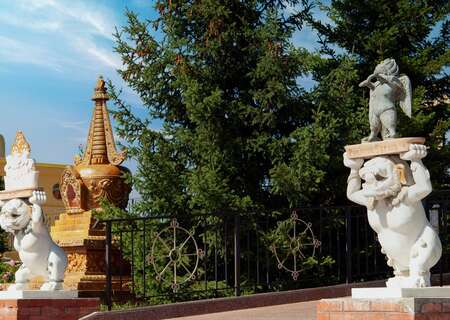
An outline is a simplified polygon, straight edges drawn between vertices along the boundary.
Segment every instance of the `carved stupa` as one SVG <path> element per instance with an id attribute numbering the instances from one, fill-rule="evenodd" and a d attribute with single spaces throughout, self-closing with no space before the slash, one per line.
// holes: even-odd
<path id="1" fill-rule="evenodd" d="M 124 167 L 120 166 L 126 158 L 126 150 L 118 153 L 115 143 L 109 115 L 106 104 L 109 99 L 105 85 L 105 81 L 100 77 L 97 82 L 92 99 L 95 103 L 93 114 L 85 151 L 82 158 L 79 156 L 75 157 L 75 165 L 67 168 L 64 172 L 61 181 L 61 193 L 67 212 L 80 212 L 88 210 L 97 209 L 101 208 L 101 200 L 105 199 L 116 206 L 123 209 L 126 208 L 131 188 L 124 180 L 124 174 L 130 172 Z"/>
<path id="2" fill-rule="evenodd" d="M 65 288 L 79 290 L 82 297 L 87 290 L 91 295 L 99 294 L 103 291 L 106 283 L 105 271 L 105 231 L 97 222 L 95 211 L 101 210 L 102 199 L 108 200 L 112 204 L 122 209 L 126 208 L 131 190 L 131 186 L 127 184 L 124 176 L 129 170 L 121 165 L 126 157 L 126 151 L 117 152 L 106 102 L 109 99 L 105 85 L 105 81 L 100 77 L 97 82 L 92 100 L 94 101 L 94 109 L 89 131 L 86 148 L 82 157 L 76 156 L 74 165 L 67 167 L 62 175 L 60 186 L 61 194 L 65 207 L 65 212 L 61 214 L 51 230 L 52 237 L 66 252 L 69 260 L 65 280 Z M 120 261 L 121 257 L 119 250 L 112 250 L 116 261 Z M 116 287 L 118 283 L 113 275 L 113 287 L 117 290 L 122 290 Z"/>

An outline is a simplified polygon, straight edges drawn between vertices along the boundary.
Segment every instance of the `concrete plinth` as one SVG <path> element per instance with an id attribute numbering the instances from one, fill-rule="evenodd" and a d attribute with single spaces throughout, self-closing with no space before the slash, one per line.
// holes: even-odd
<path id="1" fill-rule="evenodd" d="M 15 291 L 0 291 L 0 300 L 23 299 L 71 299 L 78 298 L 78 291 L 66 290 L 49 291 L 31 290 L 19 290 Z"/>
<path id="2" fill-rule="evenodd" d="M 0 299 L 0 320 L 47 320 L 51 319 L 60 320 L 75 320 L 99 310 L 100 300 L 96 298 L 75 298 L 71 299 L 54 297 L 54 298 L 45 299 L 37 298 L 7 299 Z"/>
<path id="3" fill-rule="evenodd" d="M 450 298 L 418 298 L 410 297 L 408 298 L 392 298 L 380 299 L 372 298 L 363 299 L 345 298 L 321 300 L 317 306 L 317 320 L 351 319 L 352 320 L 450 320 Z"/>
<path id="4" fill-rule="evenodd" d="M 450 298 L 450 287 L 428 287 L 424 288 L 352 288 L 352 298 L 359 299 L 370 299 L 401 298 L 410 298 L 408 297 L 417 298 Z"/>

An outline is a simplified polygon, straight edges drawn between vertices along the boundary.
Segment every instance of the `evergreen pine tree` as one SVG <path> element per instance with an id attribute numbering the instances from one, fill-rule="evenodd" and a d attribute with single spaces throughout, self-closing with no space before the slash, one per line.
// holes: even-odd
<path id="1" fill-rule="evenodd" d="M 120 74 L 127 84 L 139 94 L 148 113 L 147 119 L 139 119 L 114 89 L 112 95 L 117 107 L 115 117 L 118 122 L 118 133 L 128 141 L 129 153 L 139 163 L 133 182 L 142 199 L 137 208 L 139 212 L 165 214 L 189 212 L 211 212 L 221 210 L 269 210 L 288 205 L 283 197 L 274 197 L 271 191 L 271 171 L 275 158 L 280 157 L 280 143 L 287 143 L 291 132 L 310 121 L 311 112 L 297 79 L 305 73 L 309 54 L 304 50 L 295 48 L 291 42 L 291 36 L 298 21 L 286 15 L 283 1 L 255 1 L 215 0 L 200 1 L 170 0 L 155 3 L 160 16 L 151 21 L 141 21 L 135 13 L 127 12 L 128 24 L 117 33 L 116 51 L 121 55 L 124 66 Z M 162 119 L 163 127 L 160 131 L 150 130 L 151 119 Z"/>

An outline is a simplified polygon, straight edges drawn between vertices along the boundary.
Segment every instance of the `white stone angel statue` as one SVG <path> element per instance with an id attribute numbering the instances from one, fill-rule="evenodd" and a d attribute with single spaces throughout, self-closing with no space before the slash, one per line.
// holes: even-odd
<path id="1" fill-rule="evenodd" d="M 378 136 L 380 132 L 383 140 L 395 138 L 397 135 L 396 131 L 397 119 L 397 114 L 395 104 L 398 101 L 403 112 L 409 117 L 411 117 L 411 96 L 412 92 L 410 80 L 407 75 L 398 76 L 398 67 L 394 59 L 386 59 L 377 65 L 373 73 L 365 80 L 358 85 L 361 87 L 367 86 L 370 90 L 369 111 L 370 135 L 361 141 L 366 142 L 379 141 Z M 376 78 L 375 82 L 371 81 Z"/>

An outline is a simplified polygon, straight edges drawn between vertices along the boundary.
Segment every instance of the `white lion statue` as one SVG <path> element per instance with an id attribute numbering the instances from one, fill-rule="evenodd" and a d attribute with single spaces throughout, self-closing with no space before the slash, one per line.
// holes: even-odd
<path id="1" fill-rule="evenodd" d="M 387 281 L 387 287 L 413 288 L 430 286 L 430 270 L 440 259 L 442 252 L 442 246 L 437 233 L 430 224 L 426 216 L 425 211 L 421 202 L 432 190 L 429 172 L 420 160 L 427 155 L 426 146 L 412 144 L 409 151 L 398 156 L 378 156 L 364 163 L 364 159 L 350 159 L 344 153 L 344 165 L 352 170 L 348 179 L 347 196 L 351 201 L 367 207 L 368 220 L 370 225 L 377 234 L 383 253 L 387 255 L 388 265 L 394 268 L 394 277 Z M 410 167 L 405 160 L 411 161 Z M 362 178 L 366 183 L 361 183 Z"/>
<path id="2" fill-rule="evenodd" d="M 34 191 L 32 196 L 28 200 L 16 199 L 9 200 L 5 203 L 0 201 L 1 212 L 0 217 L 0 226 L 6 231 L 14 234 L 14 247 L 18 253 L 22 262 L 21 266 L 15 275 L 15 284 L 11 285 L 7 290 L 24 290 L 28 289 L 28 284 L 31 278 L 35 276 L 44 276 L 45 282 L 40 289 L 50 291 L 59 290 L 63 289 L 64 272 L 67 265 L 67 257 L 64 251 L 54 243 L 50 236 L 41 207 L 46 201 L 46 194 L 42 191 Z"/>

